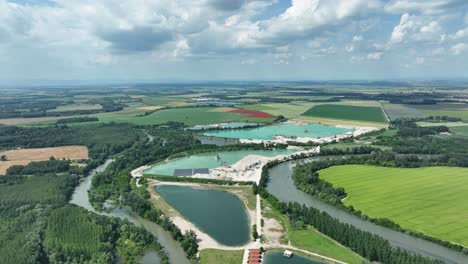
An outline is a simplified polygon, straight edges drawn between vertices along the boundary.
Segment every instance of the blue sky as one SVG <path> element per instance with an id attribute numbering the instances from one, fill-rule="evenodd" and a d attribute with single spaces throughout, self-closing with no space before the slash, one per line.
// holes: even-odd
<path id="1" fill-rule="evenodd" d="M 229 80 L 286 80 L 399 79 L 416 78 L 421 79 L 468 78 L 468 1 L 462 0 L 222 0 L 0 0 L 0 82 L 46 80 L 152 81 Z"/>

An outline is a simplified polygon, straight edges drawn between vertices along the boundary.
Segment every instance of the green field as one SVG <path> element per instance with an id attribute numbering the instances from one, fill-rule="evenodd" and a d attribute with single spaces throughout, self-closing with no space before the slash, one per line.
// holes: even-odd
<path id="1" fill-rule="evenodd" d="M 444 103 L 439 104 L 425 105 L 411 105 L 411 107 L 423 113 L 427 116 L 443 116 L 456 117 L 460 118 L 464 120 L 468 120 L 468 105 L 466 104 Z"/>
<path id="2" fill-rule="evenodd" d="M 102 109 L 102 106 L 98 104 L 69 104 L 71 105 L 59 106 L 57 108 L 46 111 L 49 112 L 62 112 L 69 111 L 88 110 L 93 110 Z"/>
<path id="3" fill-rule="evenodd" d="M 468 204 L 466 200 L 468 192 L 468 168 L 444 167 L 404 168 L 391 168 L 360 165 L 345 165 L 333 167 L 320 171 L 320 177 L 338 187 L 343 187 L 348 194 L 343 202 L 347 205 L 351 205 L 371 217 L 378 218 L 387 218 L 399 224 L 405 228 L 417 231 L 441 239 L 468 246 Z"/>
<path id="4" fill-rule="evenodd" d="M 359 264 L 363 263 L 363 258 L 348 248 L 340 244 L 334 240 L 320 233 L 314 228 L 309 226 L 305 229 L 296 229 L 292 228 L 288 217 L 282 214 L 268 206 L 262 210 L 263 217 L 268 218 L 272 218 L 278 221 L 283 226 L 283 230 L 288 230 L 280 239 L 282 244 L 287 244 L 290 242 L 293 246 L 312 252 L 326 256 L 352 264 Z M 267 202 L 262 199 L 262 205 Z"/>
<path id="5" fill-rule="evenodd" d="M 243 250 L 228 250 L 208 249 L 204 249 L 200 251 L 200 263 L 203 264 L 237 264 L 242 263 L 243 256 L 244 252 Z"/>
<path id="6" fill-rule="evenodd" d="M 309 227 L 304 230 L 299 230 L 291 229 L 288 233 L 288 237 L 291 242 L 293 246 L 323 255 L 331 257 L 335 259 L 341 260 L 351 264 L 359 264 L 363 263 L 363 259 L 358 255 L 354 253 L 349 249 L 342 246 L 333 240 L 320 233 L 314 227 Z"/>
<path id="7" fill-rule="evenodd" d="M 308 102 L 301 102 L 297 102 L 289 103 L 273 103 L 261 104 L 247 105 L 242 108 L 260 111 L 262 111 L 276 116 L 281 115 L 285 116 L 287 118 L 293 118 L 298 116 L 305 112 L 308 109 L 314 105 L 314 103 Z"/>
<path id="8" fill-rule="evenodd" d="M 457 127 L 450 127 L 450 132 L 454 133 L 454 135 L 459 136 L 468 137 L 468 126 L 461 126 Z"/>
<path id="9" fill-rule="evenodd" d="M 361 106 L 350 105 L 328 104 L 324 104 L 320 105 L 313 106 L 302 115 L 314 117 L 327 118 L 349 120 L 355 120 L 369 122 L 386 123 L 387 121 L 383 112 L 380 107 Z"/>

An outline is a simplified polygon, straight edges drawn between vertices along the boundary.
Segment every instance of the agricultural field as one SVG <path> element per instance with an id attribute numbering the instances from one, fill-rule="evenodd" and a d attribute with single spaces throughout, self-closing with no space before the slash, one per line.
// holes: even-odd
<path id="1" fill-rule="evenodd" d="M 0 175 L 4 175 L 9 167 L 16 165 L 26 165 L 33 161 L 42 161 L 49 160 L 50 157 L 53 157 L 57 159 L 64 159 L 77 160 L 88 159 L 88 149 L 83 146 L 64 146 L 60 147 L 39 148 L 23 149 L 19 149 L 3 151 L 0 152 L 0 156 L 5 156 L 6 161 L 0 161 Z"/>
<path id="2" fill-rule="evenodd" d="M 468 126 L 460 126 L 456 127 L 450 127 L 450 132 L 454 133 L 455 136 L 459 136 L 468 137 Z"/>
<path id="3" fill-rule="evenodd" d="M 468 246 L 468 222 L 464 219 L 468 219 L 468 203 L 466 203 L 466 195 L 468 191 L 468 168 L 446 167 L 402 168 L 393 168 L 359 165 L 345 165 L 343 166 L 336 166 L 320 171 L 320 178 L 332 183 L 336 187 L 343 187 L 348 194 L 343 203 L 351 206 L 374 218 L 387 218 L 397 223 L 403 227 L 409 229 L 444 240 Z"/>
<path id="4" fill-rule="evenodd" d="M 421 118 L 426 116 L 424 113 L 414 108 L 413 108 L 409 105 L 395 104 L 387 103 L 383 103 L 382 105 L 385 112 L 389 118 L 391 120 L 395 120 L 401 118 Z"/>
<path id="5" fill-rule="evenodd" d="M 273 103 L 261 104 L 247 105 L 242 108 L 254 110 L 261 111 L 277 116 L 282 115 L 287 118 L 294 118 L 300 115 L 308 109 L 314 105 L 314 103 L 297 101 L 298 102 L 284 103 Z"/>
<path id="6" fill-rule="evenodd" d="M 97 115 L 101 122 L 128 122 L 140 125 L 160 124 L 172 121 L 185 123 L 185 124 L 190 126 L 227 122 L 241 121 L 250 122 L 269 122 L 273 121 L 274 117 L 268 117 L 260 118 L 252 117 L 247 114 L 219 111 L 211 111 L 216 108 L 210 107 L 195 107 L 191 108 L 176 108 L 160 110 L 145 116 L 130 116 L 124 117 L 116 115 L 109 118 L 103 114 Z"/>
<path id="7" fill-rule="evenodd" d="M 49 112 L 64 112 L 68 111 L 87 110 L 97 110 L 102 109 L 102 106 L 98 104 L 69 104 L 71 105 L 58 106 L 57 108 L 46 111 Z"/>
<path id="8" fill-rule="evenodd" d="M 242 263 L 243 256 L 244 252 L 244 250 L 229 250 L 209 249 L 204 249 L 200 251 L 200 263 L 203 264 L 214 264 L 218 263 L 229 264 L 237 264 Z"/>
<path id="9" fill-rule="evenodd" d="M 460 122 L 417 122 L 416 124 L 419 126 L 423 127 L 440 126 L 445 126 L 450 128 L 453 127 L 457 127 L 468 126 L 468 123 Z"/>
<path id="10" fill-rule="evenodd" d="M 387 121 L 381 107 L 345 105 L 331 104 L 323 104 L 314 106 L 308 110 L 303 114 L 305 116 L 334 119 L 351 120 L 380 123 L 386 123 Z"/>
<path id="11" fill-rule="evenodd" d="M 445 116 L 461 118 L 463 120 L 468 120 L 468 104 L 444 103 L 429 105 L 412 105 L 412 109 L 413 108 L 423 113 L 428 116 Z"/>

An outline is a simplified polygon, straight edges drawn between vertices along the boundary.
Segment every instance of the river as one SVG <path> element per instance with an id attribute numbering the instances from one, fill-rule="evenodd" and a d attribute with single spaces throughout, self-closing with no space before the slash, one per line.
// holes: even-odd
<path id="1" fill-rule="evenodd" d="M 165 253 L 168 255 L 170 263 L 175 263 L 188 264 L 190 263 L 179 243 L 173 239 L 169 232 L 165 231 L 162 227 L 152 222 L 142 218 L 132 212 L 126 208 L 114 208 L 110 213 L 101 212 L 97 212 L 91 205 L 89 201 L 88 191 L 91 186 L 91 181 L 95 174 L 103 171 L 114 161 L 110 159 L 98 167 L 77 186 L 70 202 L 70 203 L 78 205 L 90 211 L 103 215 L 111 216 L 126 219 L 138 226 L 142 226 L 155 236 L 160 244 L 163 245 Z M 150 261 L 156 264 L 160 263 L 159 255 Z M 151 255 L 146 254 L 144 261 L 148 261 L 147 257 L 151 257 Z"/>
<path id="2" fill-rule="evenodd" d="M 377 225 L 368 221 L 363 220 L 343 210 L 338 209 L 303 192 L 297 189 L 292 178 L 292 171 L 294 164 L 299 161 L 294 162 L 286 162 L 276 166 L 269 171 L 269 180 L 267 188 L 269 193 L 275 196 L 282 202 L 296 202 L 307 205 L 326 212 L 333 217 L 339 219 L 341 222 L 350 224 L 360 229 L 380 236 L 387 240 L 393 245 L 424 256 L 431 257 L 450 263 L 468 263 L 468 256 L 456 251 L 444 247 L 426 240 L 421 239 Z M 311 161 L 314 159 L 308 159 L 305 161 Z"/>

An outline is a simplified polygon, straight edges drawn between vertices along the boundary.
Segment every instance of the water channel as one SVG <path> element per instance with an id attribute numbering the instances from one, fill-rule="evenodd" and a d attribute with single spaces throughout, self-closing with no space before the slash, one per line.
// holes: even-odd
<path id="1" fill-rule="evenodd" d="M 189 264 L 189 261 L 186 257 L 185 253 L 178 242 L 173 239 L 169 232 L 165 231 L 162 227 L 152 222 L 142 218 L 132 212 L 126 208 L 114 208 L 110 213 L 98 212 L 90 205 L 88 191 L 91 186 L 91 181 L 95 174 L 103 171 L 114 161 L 109 159 L 103 164 L 97 168 L 83 181 L 79 185 L 75 190 L 70 203 L 75 204 L 93 212 L 104 215 L 116 217 L 123 219 L 127 219 L 131 222 L 138 226 L 142 226 L 154 235 L 158 241 L 164 248 L 165 253 L 167 254 L 171 263 Z M 143 257 L 142 262 L 156 264 L 160 263 L 160 259 L 158 255 L 147 251 Z"/>
<path id="2" fill-rule="evenodd" d="M 361 219 L 345 211 L 338 209 L 303 192 L 297 189 L 292 178 L 293 165 L 300 161 L 282 163 L 269 170 L 269 180 L 267 188 L 269 193 L 275 196 L 282 202 L 296 202 L 307 205 L 326 212 L 333 217 L 339 219 L 341 222 L 350 224 L 360 229 L 380 236 L 387 240 L 393 245 L 424 256 L 431 257 L 450 263 L 457 263 L 461 264 L 468 263 L 468 256 L 456 251 L 444 247 L 434 243 L 383 227 Z M 301 161 L 308 161 L 317 160 L 317 158 Z"/>

